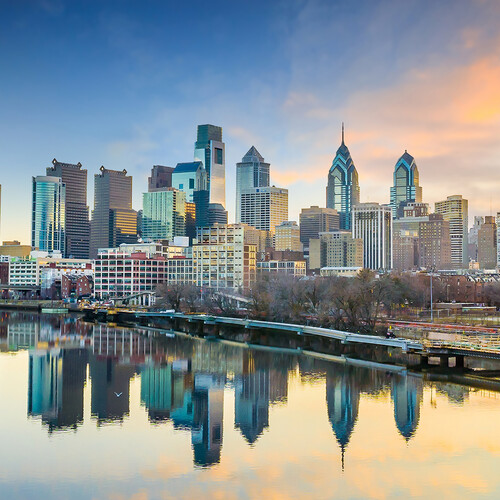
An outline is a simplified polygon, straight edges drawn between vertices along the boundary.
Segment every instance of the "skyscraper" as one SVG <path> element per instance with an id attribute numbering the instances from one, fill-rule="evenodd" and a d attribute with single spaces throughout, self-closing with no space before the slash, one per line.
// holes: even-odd
<path id="1" fill-rule="evenodd" d="M 369 269 L 378 270 L 382 269 L 387 270 L 392 268 L 392 213 L 390 207 L 376 203 L 362 203 L 353 207 L 352 216 L 352 234 L 354 238 L 359 238 L 363 240 L 364 267 Z"/>
<path id="2" fill-rule="evenodd" d="M 419 185 L 419 172 L 414 158 L 406 152 L 400 157 L 395 166 L 393 177 L 394 184 L 390 189 L 390 202 L 393 218 L 398 218 L 403 217 L 404 208 L 409 202 L 418 203 L 422 202 L 422 189 Z"/>
<path id="3" fill-rule="evenodd" d="M 148 179 L 148 191 L 151 192 L 157 189 L 161 189 L 165 188 L 172 187 L 172 175 L 174 168 L 166 166 L 158 165 L 154 165 L 151 171 L 151 175 Z"/>
<path id="4" fill-rule="evenodd" d="M 32 186 L 32 218 L 31 241 L 32 248 L 49 252 L 58 251 L 65 255 L 65 210 L 66 188 L 60 177 L 44 176 L 33 177 Z"/>
<path id="5" fill-rule="evenodd" d="M 196 162 L 178 163 L 172 173 L 172 187 L 186 193 L 186 202 L 194 202 L 194 193 L 197 191 L 208 190 L 207 172 L 201 161 L 194 161 Z"/>
<path id="6" fill-rule="evenodd" d="M 321 232 L 331 232 L 340 228 L 340 220 L 338 212 L 331 208 L 321 208 L 317 206 L 312 206 L 309 208 L 302 208 L 299 218 L 300 230 L 300 239 L 305 249 L 308 248 L 310 238 L 317 239 Z"/>
<path id="7" fill-rule="evenodd" d="M 164 240 L 172 240 L 176 236 L 185 236 L 186 202 L 186 193 L 173 188 L 164 188 L 166 189 L 143 193 L 142 235 L 142 239 L 155 241 Z"/>
<path id="8" fill-rule="evenodd" d="M 118 246 L 122 243 L 137 241 L 137 214 L 132 208 L 132 177 L 127 175 L 127 170 L 120 171 L 110 170 L 102 166 L 99 174 L 95 174 L 94 181 L 94 209 L 92 213 L 90 250 L 90 257 L 95 259 L 99 248 L 108 248 Z"/>
<path id="9" fill-rule="evenodd" d="M 236 164 L 236 223 L 241 223 L 241 194 L 243 189 L 258 187 L 268 187 L 270 182 L 270 164 L 265 162 L 263 158 L 253 145 L 243 157 L 241 162 Z"/>
<path id="10" fill-rule="evenodd" d="M 65 224 L 66 230 L 65 257 L 82 258 L 89 258 L 90 229 L 89 212 L 89 208 L 87 204 L 87 170 L 82 169 L 82 163 L 72 164 L 59 162 L 54 158 L 52 162 L 52 167 L 47 168 L 47 176 L 49 176 L 61 178 L 66 187 L 66 219 Z"/>
<path id="11" fill-rule="evenodd" d="M 274 236 L 275 227 L 283 222 L 288 220 L 288 190 L 273 186 L 271 187 L 253 188 L 243 189 L 241 193 L 241 223 L 247 224 L 261 230 L 270 231 Z"/>
<path id="12" fill-rule="evenodd" d="M 451 251 L 451 261 L 452 267 L 460 269 L 464 268 L 468 268 L 468 240 L 467 236 L 468 220 L 468 200 L 463 199 L 461 195 L 448 196 L 446 200 L 440 201 L 435 203 L 435 212 L 441 214 L 444 220 L 449 221 L 450 225 Z"/>
<path id="13" fill-rule="evenodd" d="M 451 263 L 451 252 L 450 225 L 449 221 L 443 219 L 442 214 L 431 214 L 426 218 L 429 220 L 423 220 L 419 222 L 418 237 L 418 262 L 420 267 L 429 269 L 440 270 L 450 269 Z"/>
<path id="14" fill-rule="evenodd" d="M 340 229 L 351 229 L 351 215 L 352 207 L 358 203 L 360 198 L 360 192 L 358 178 L 358 174 L 348 149 L 344 142 L 344 126 L 342 123 L 342 142 L 337 152 L 329 171 L 328 178 L 328 184 L 326 190 L 326 207 L 336 209 L 340 216 Z"/>
<path id="15" fill-rule="evenodd" d="M 491 216 L 485 216 L 485 220 L 478 232 L 478 261 L 480 269 L 492 269 L 496 267 L 497 253 L 497 227 L 495 217 Z"/>
<path id="16" fill-rule="evenodd" d="M 194 161 L 201 161 L 207 173 L 207 182 L 209 194 L 209 203 L 219 203 L 226 208 L 225 197 L 225 145 L 222 141 L 222 127 L 206 124 L 204 125 L 199 125 L 197 131 L 197 140 L 195 144 Z"/>

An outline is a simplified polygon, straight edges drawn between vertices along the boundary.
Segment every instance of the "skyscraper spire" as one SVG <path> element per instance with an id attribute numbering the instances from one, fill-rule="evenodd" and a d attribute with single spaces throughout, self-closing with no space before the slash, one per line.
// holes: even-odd
<path id="1" fill-rule="evenodd" d="M 344 143 L 344 122 L 342 122 L 342 146 Z"/>

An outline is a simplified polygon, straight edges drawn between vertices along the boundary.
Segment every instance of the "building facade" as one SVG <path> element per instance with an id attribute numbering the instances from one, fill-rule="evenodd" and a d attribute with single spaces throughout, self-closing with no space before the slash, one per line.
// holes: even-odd
<path id="1" fill-rule="evenodd" d="M 82 169 L 82 163 L 72 164 L 59 162 L 53 158 L 52 167 L 47 168 L 47 176 L 57 177 L 61 179 L 65 187 L 65 256 L 69 257 L 86 259 L 89 258 L 90 231 L 89 208 L 87 204 L 87 170 Z"/>
<path id="2" fill-rule="evenodd" d="M 264 159 L 253 145 L 248 152 L 243 157 L 241 162 L 236 164 L 236 223 L 241 223 L 241 195 L 243 190 L 259 187 L 268 187 L 270 184 L 270 164 L 265 162 Z"/>
<path id="3" fill-rule="evenodd" d="M 274 246 L 275 250 L 280 251 L 287 251 L 287 250 L 299 252 L 302 248 L 300 237 L 300 230 L 298 224 L 294 221 L 285 221 L 275 227 Z"/>
<path id="4" fill-rule="evenodd" d="M 137 214 L 132 208 L 132 177 L 127 175 L 127 170 L 119 171 L 111 170 L 101 167 L 100 173 L 95 175 L 94 182 L 94 209 L 92 213 L 90 252 L 92 259 L 97 256 L 99 248 L 111 248 L 126 242 L 132 242 L 137 240 Z"/>
<path id="5" fill-rule="evenodd" d="M 331 208 L 321 208 L 317 206 L 312 206 L 309 208 L 302 208 L 299 218 L 300 228 L 300 240 L 304 248 L 308 248 L 310 238 L 315 239 L 319 238 L 319 234 L 323 232 L 332 232 L 340 229 L 340 217 L 337 211 Z"/>
<path id="6" fill-rule="evenodd" d="M 353 218 L 352 233 L 353 237 L 363 240 L 363 264 L 365 268 L 376 270 L 390 270 L 392 267 L 392 212 L 390 206 L 382 205 L 375 203 L 362 203 L 353 207 L 352 214 Z"/>
<path id="7" fill-rule="evenodd" d="M 199 125 L 197 129 L 197 140 L 195 144 L 194 157 L 194 161 L 201 161 L 207 173 L 207 185 L 209 193 L 209 203 L 218 203 L 226 208 L 225 191 L 225 145 L 222 141 L 222 128 L 214 125 L 207 124 L 203 125 Z"/>
<path id="8" fill-rule="evenodd" d="M 497 257 L 497 225 L 494 216 L 485 216 L 485 219 L 478 232 L 478 261 L 480 269 L 492 269 L 496 267 Z"/>
<path id="9" fill-rule="evenodd" d="M 320 233 L 319 238 L 310 240 L 309 255 L 309 269 L 320 269 L 325 267 L 346 268 L 363 268 L 363 241 L 358 238 L 353 238 L 351 231 L 334 231 L 330 232 Z"/>
<path id="10" fill-rule="evenodd" d="M 298 261 L 285 261 L 271 260 L 269 261 L 263 261 L 257 263 L 257 271 L 262 274 L 268 273 L 273 274 L 284 274 L 296 277 L 302 277 L 306 275 L 306 260 Z"/>
<path id="11" fill-rule="evenodd" d="M 248 289 L 256 280 L 256 245 L 245 244 L 245 226 L 241 224 L 234 225 L 218 225 L 197 229 L 197 236 L 198 244 L 193 245 L 193 267 L 194 281 L 197 286 L 218 289 Z"/>
<path id="12" fill-rule="evenodd" d="M 450 227 L 449 221 L 445 220 L 441 214 L 430 214 L 427 221 L 421 221 L 419 225 L 418 242 L 419 246 L 418 251 L 419 267 L 432 270 L 443 270 L 451 268 L 451 250 Z"/>
<path id="13" fill-rule="evenodd" d="M 172 176 L 174 168 L 167 166 L 158 165 L 154 165 L 152 168 L 150 177 L 148 177 L 148 192 L 154 191 L 158 189 L 163 189 L 167 188 L 172 187 Z"/>
<path id="14" fill-rule="evenodd" d="M 51 252 L 56 251 L 65 254 L 66 234 L 66 187 L 60 177 L 44 176 L 33 177 L 32 184 L 32 213 L 31 236 L 31 245 L 33 249 L 38 249 L 41 251 Z"/>
<path id="15" fill-rule="evenodd" d="M 330 168 L 328 176 L 328 182 L 326 190 L 326 206 L 337 211 L 340 218 L 340 229 L 351 230 L 351 214 L 353 206 L 359 203 L 360 194 L 358 174 L 350 153 L 344 142 L 344 126 L 342 123 L 342 141 Z"/>
<path id="16" fill-rule="evenodd" d="M 420 203 L 422 200 L 422 189 L 419 184 L 419 171 L 414 159 L 405 149 L 405 153 L 400 157 L 395 166 L 393 177 L 393 185 L 390 189 L 390 203 L 393 215 L 393 218 L 399 218 L 404 216 L 404 207 L 409 203 Z"/>
<path id="17" fill-rule="evenodd" d="M 164 240 L 171 240 L 176 236 L 185 236 L 186 232 L 186 193 L 173 188 L 165 188 L 156 190 L 152 192 L 143 193 L 142 234 L 142 239 L 155 241 Z"/>
<path id="18" fill-rule="evenodd" d="M 241 223 L 249 225 L 262 230 L 271 232 L 274 236 L 276 226 L 288 220 L 288 189 L 273 187 L 267 187 L 243 189 L 241 193 Z"/>
<path id="19" fill-rule="evenodd" d="M 468 200 L 464 199 L 461 195 L 448 196 L 446 200 L 436 202 L 435 207 L 435 212 L 442 215 L 444 220 L 449 221 L 450 227 L 451 251 L 451 262 L 452 268 L 459 269 L 464 269 L 468 268 Z"/>

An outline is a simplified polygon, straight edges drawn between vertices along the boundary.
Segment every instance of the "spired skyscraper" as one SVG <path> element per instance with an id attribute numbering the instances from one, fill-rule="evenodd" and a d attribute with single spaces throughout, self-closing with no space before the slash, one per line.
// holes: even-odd
<path id="1" fill-rule="evenodd" d="M 222 141 L 222 128 L 214 125 L 207 124 L 203 125 L 199 125 L 197 129 L 197 140 L 195 144 L 194 161 L 201 161 L 207 173 L 207 180 L 209 195 L 209 203 L 214 204 L 221 204 L 224 208 L 226 207 L 225 198 L 225 145 Z"/>
<path id="2" fill-rule="evenodd" d="M 414 158 L 406 152 L 400 157 L 395 166 L 393 177 L 394 181 L 394 185 L 390 189 L 390 202 L 393 218 L 401 218 L 404 214 L 404 208 L 408 203 L 413 202 L 421 203 L 422 199 L 422 189 L 419 185 L 419 172 Z"/>
<path id="3" fill-rule="evenodd" d="M 344 142 L 344 124 L 342 124 L 342 142 L 337 151 L 328 175 L 328 184 L 326 190 L 326 207 L 336 209 L 340 217 L 340 229 L 351 229 L 351 215 L 352 207 L 359 203 L 360 194 L 358 174 L 348 149 Z"/>

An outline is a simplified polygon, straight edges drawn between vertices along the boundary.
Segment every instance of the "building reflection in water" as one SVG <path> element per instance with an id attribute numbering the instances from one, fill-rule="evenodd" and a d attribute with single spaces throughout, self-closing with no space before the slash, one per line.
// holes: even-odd
<path id="1" fill-rule="evenodd" d="M 397 428 L 399 432 L 405 439 L 408 442 L 414 435 L 418 426 L 420 415 L 420 407 L 422 402 L 423 390 L 423 383 L 420 377 L 410 375 L 406 374 L 394 374 L 392 380 L 391 393 L 394 405 L 394 415 Z"/>
<path id="2" fill-rule="evenodd" d="M 351 437 L 353 431 L 358 417 L 360 394 L 360 390 L 353 373 L 353 368 L 346 365 L 337 368 L 328 370 L 326 376 L 326 396 L 328 416 L 335 436 L 341 448 L 342 460 L 342 470 L 344 470 L 344 454 Z"/>
<path id="3" fill-rule="evenodd" d="M 41 416 L 42 422 L 49 426 L 49 432 L 71 428 L 75 429 L 83 420 L 83 396 L 86 377 L 86 369 L 88 353 L 86 349 L 70 348 L 66 349 L 56 348 L 42 350 L 36 350 L 29 353 L 28 416 Z"/>

